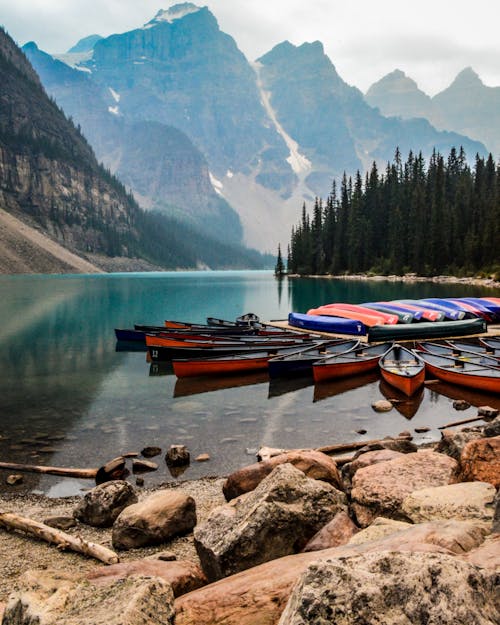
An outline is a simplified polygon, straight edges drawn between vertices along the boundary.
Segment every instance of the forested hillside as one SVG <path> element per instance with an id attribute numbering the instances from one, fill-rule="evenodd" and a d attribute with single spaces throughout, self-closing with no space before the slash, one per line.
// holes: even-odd
<path id="1" fill-rule="evenodd" d="M 435 151 L 427 165 L 422 155 L 409 154 L 405 163 L 398 152 L 382 174 L 375 164 L 363 180 L 359 171 L 353 180 L 344 175 L 339 188 L 335 182 L 326 201 L 317 197 L 311 216 L 304 205 L 301 221 L 292 231 L 288 257 L 288 272 L 305 275 L 368 272 L 379 274 L 415 272 L 427 276 L 445 273 L 460 275 L 481 272 L 500 274 L 500 168 L 490 156 L 486 159 L 477 156 L 473 168 L 468 166 L 464 151 L 452 149 L 447 158 Z"/>

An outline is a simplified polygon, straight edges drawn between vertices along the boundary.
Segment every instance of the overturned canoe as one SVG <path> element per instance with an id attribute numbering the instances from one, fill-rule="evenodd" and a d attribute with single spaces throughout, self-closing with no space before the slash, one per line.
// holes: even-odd
<path id="1" fill-rule="evenodd" d="M 291 312 L 288 317 L 288 323 L 292 326 L 317 331 L 332 333 L 352 335 L 366 335 L 367 330 L 365 325 L 358 321 L 350 319 L 331 316 L 310 315 Z"/>
<path id="2" fill-rule="evenodd" d="M 487 326 L 485 320 L 477 317 L 476 319 L 466 319 L 457 321 L 433 322 L 390 326 L 384 325 L 369 327 L 368 336 L 368 340 L 371 342 L 393 340 L 399 341 L 404 340 L 414 340 L 465 336 L 483 333 L 487 331 Z"/>

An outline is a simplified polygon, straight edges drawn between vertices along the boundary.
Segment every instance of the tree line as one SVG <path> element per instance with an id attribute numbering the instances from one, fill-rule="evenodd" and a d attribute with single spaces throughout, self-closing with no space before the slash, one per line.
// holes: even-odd
<path id="1" fill-rule="evenodd" d="M 459 276 L 500 273 L 500 164 L 496 165 L 491 153 L 487 159 L 477 156 L 473 167 L 469 166 L 464 150 L 452 148 L 446 160 L 439 152 L 434 151 L 427 165 L 421 153 L 416 156 L 411 152 L 404 163 L 398 148 L 392 163 L 388 163 L 383 173 L 379 172 L 375 163 L 363 179 L 358 170 L 354 178 L 344 175 L 339 188 L 334 180 L 328 199 L 316 198 L 311 215 L 303 204 L 301 221 L 292 230 L 288 251 L 287 270 L 290 274 L 311 275 L 352 273 L 401 274 L 412 272 L 425 276 L 448 274 Z M 281 274 L 285 265 L 281 260 Z M 280 274 L 277 262 L 276 275 Z"/>

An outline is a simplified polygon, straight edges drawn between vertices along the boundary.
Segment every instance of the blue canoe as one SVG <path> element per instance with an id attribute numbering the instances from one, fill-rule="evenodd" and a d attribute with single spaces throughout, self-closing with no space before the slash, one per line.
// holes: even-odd
<path id="1" fill-rule="evenodd" d="M 454 320 L 452 321 L 460 320 L 465 318 L 465 312 L 460 310 L 455 310 L 425 299 L 417 299 L 413 301 L 415 301 L 416 305 L 420 305 L 427 308 L 431 310 L 435 310 L 444 313 L 445 319 Z"/>
<path id="2" fill-rule="evenodd" d="M 292 326 L 312 330 L 337 334 L 356 335 L 366 335 L 367 331 L 366 326 L 362 323 L 355 320 L 331 316 L 311 315 L 291 312 L 288 317 L 288 323 Z"/>
<path id="3" fill-rule="evenodd" d="M 379 304 L 390 310 L 401 313 L 409 313 L 413 315 L 414 321 L 421 321 L 423 314 L 423 310 L 416 310 L 406 307 L 402 304 L 398 304 L 391 302 L 387 302 L 383 301 L 385 302 L 379 303 L 375 302 L 374 304 Z"/>

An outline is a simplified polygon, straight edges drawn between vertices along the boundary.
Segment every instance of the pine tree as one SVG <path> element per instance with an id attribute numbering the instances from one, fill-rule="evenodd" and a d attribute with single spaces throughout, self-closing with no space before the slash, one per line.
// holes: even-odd
<path id="1" fill-rule="evenodd" d="M 280 244 L 278 244 L 278 249 L 277 260 L 274 273 L 276 277 L 282 277 L 285 273 L 285 269 L 282 257 L 281 251 Z"/>

